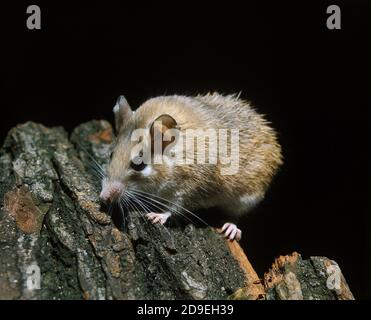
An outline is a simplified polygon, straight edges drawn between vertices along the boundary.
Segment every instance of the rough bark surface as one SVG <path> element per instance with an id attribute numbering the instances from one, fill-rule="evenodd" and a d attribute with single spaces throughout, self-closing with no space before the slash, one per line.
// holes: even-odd
<path id="1" fill-rule="evenodd" d="M 325 257 L 311 257 L 304 261 L 299 254 L 295 252 L 292 255 L 282 256 L 276 259 L 271 268 L 264 276 L 264 282 L 267 293 L 266 298 L 269 300 L 353 300 L 354 298 L 337 263 Z"/>
<path id="2" fill-rule="evenodd" d="M 260 280 L 238 243 L 225 240 L 217 231 L 210 227 L 198 227 L 191 224 L 169 228 L 153 225 L 145 220 L 140 212 L 129 212 L 126 231 L 118 230 L 110 216 L 101 208 L 98 198 L 100 184 L 91 165 L 91 156 L 101 165 L 106 166 L 112 143 L 112 130 L 110 124 L 104 121 L 91 121 L 77 127 L 70 136 L 63 128 L 48 128 L 31 122 L 15 127 L 10 131 L 0 152 L 0 299 L 227 299 L 353 299 L 352 295 L 342 275 L 340 288 L 329 289 L 326 281 L 331 274 L 330 267 L 334 262 L 324 258 L 315 257 L 304 261 L 297 254 L 277 259 L 269 272 Z M 31 280 L 39 269 L 41 276 L 40 289 L 35 288 Z"/>

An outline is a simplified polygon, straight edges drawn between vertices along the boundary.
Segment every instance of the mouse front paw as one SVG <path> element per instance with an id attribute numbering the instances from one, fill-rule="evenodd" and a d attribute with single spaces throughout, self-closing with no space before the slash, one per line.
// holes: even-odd
<path id="1" fill-rule="evenodd" d="M 166 223 L 167 220 L 170 216 L 171 215 L 170 212 L 161 213 L 157 213 L 151 212 L 146 215 L 146 216 L 153 224 L 157 224 L 158 223 L 162 224 L 162 225 Z"/>
<path id="2" fill-rule="evenodd" d="M 242 235 L 242 231 L 234 224 L 229 222 L 224 224 L 221 230 L 222 233 L 224 233 L 224 236 L 230 240 L 237 240 L 237 241 L 241 240 Z"/>

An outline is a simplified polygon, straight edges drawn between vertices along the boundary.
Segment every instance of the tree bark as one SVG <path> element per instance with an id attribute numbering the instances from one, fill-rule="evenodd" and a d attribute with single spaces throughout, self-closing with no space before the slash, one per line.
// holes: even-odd
<path id="1" fill-rule="evenodd" d="M 238 243 L 225 240 L 216 230 L 210 227 L 199 227 L 192 224 L 168 228 L 149 223 L 142 216 L 143 212 L 129 211 L 125 230 L 118 229 L 110 216 L 102 209 L 98 199 L 100 183 L 91 164 L 91 156 L 99 165 L 106 166 L 112 143 L 112 129 L 109 123 L 102 121 L 91 121 L 77 127 L 70 137 L 63 128 L 49 128 L 30 122 L 11 129 L 0 152 L 0 272 L 0 299 L 238 299 L 353 299 L 352 295 L 336 263 L 326 258 L 315 257 L 303 261 L 299 254 L 278 258 L 261 281 Z M 37 279 L 40 271 L 40 286 Z M 332 285 L 329 277 L 335 279 Z"/>

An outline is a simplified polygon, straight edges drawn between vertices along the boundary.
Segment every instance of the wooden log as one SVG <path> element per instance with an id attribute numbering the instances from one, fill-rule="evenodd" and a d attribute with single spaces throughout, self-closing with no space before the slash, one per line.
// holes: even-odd
<path id="1" fill-rule="evenodd" d="M 304 261 L 299 254 L 295 252 L 293 254 L 277 258 L 273 264 L 271 269 L 264 275 L 264 283 L 267 294 L 266 298 L 269 300 L 353 300 L 354 298 L 340 269 L 337 263 L 325 257 L 311 257 Z"/>
<path id="2" fill-rule="evenodd" d="M 140 211 L 127 212 L 126 230 L 120 230 L 119 226 L 101 205 L 98 198 L 100 184 L 90 160 L 100 166 L 107 165 L 113 138 L 112 128 L 107 121 L 91 121 L 77 127 L 70 137 L 63 128 L 48 128 L 39 124 L 28 122 L 11 129 L 0 152 L 0 271 L 0 299 L 228 299 L 285 299 L 296 298 L 351 299 L 352 295 L 343 278 L 340 291 L 335 294 L 324 287 L 325 274 L 321 277 L 321 272 L 327 272 L 330 260 L 323 258 L 311 258 L 310 263 L 318 268 L 302 267 L 302 261 L 297 254 L 291 258 L 279 258 L 262 283 L 238 243 L 226 240 L 213 227 L 203 227 L 187 224 L 167 228 L 149 223 Z M 323 290 L 323 295 L 306 288 L 314 279 L 318 279 L 318 288 Z M 302 290 L 295 288 L 299 281 Z M 313 278 L 316 271 L 317 278 Z"/>

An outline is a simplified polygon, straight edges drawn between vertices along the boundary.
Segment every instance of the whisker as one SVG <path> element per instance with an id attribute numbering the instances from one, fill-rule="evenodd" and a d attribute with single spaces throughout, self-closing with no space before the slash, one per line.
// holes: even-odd
<path id="1" fill-rule="evenodd" d="M 102 178 L 104 178 L 106 175 L 104 170 L 102 166 L 88 150 L 83 146 L 79 143 L 76 143 L 89 158 L 90 159 L 88 163 L 90 167 L 96 171 L 100 176 Z"/>
<path id="2" fill-rule="evenodd" d="M 142 214 L 141 212 L 132 200 L 128 197 L 126 198 L 130 207 L 133 212 L 138 213 L 139 213 L 140 217 L 144 219 L 146 221 L 148 220 L 146 219 L 145 218 Z"/>
<path id="3" fill-rule="evenodd" d="M 136 201 L 137 204 L 143 208 L 146 213 L 146 207 L 149 213 L 150 212 L 152 211 L 136 197 L 131 192 L 127 191 L 127 193 L 130 198 L 130 196 L 132 197 L 131 199 L 132 201 Z M 173 237 L 167 228 L 162 224 L 160 224 L 159 227 L 162 228 L 160 227 L 164 228 L 164 229 L 173 240 Z M 148 218 L 147 220 L 144 216 L 143 218 L 148 222 Z"/>
<path id="4" fill-rule="evenodd" d="M 178 214 L 183 218 L 187 220 L 191 223 L 195 223 L 184 214 L 175 208 L 165 204 L 165 203 L 158 201 L 152 198 L 146 196 L 142 194 L 137 194 L 137 196 L 142 197 L 142 201 L 143 200 L 147 199 L 147 201 L 152 201 L 149 203 L 154 206 L 160 209 L 160 210 L 164 210 L 163 208 L 159 208 L 159 207 L 153 204 L 153 203 L 157 203 L 164 207 L 167 210 L 174 213 Z"/>
<path id="5" fill-rule="evenodd" d="M 185 215 L 178 210 L 165 204 L 158 201 L 154 199 L 147 197 L 143 195 L 138 194 L 137 196 L 142 197 L 142 200 L 157 208 L 162 211 L 165 210 L 154 204 L 154 202 L 159 204 L 161 205 L 167 210 L 174 213 L 178 214 L 182 217 L 187 220 L 191 223 L 195 223 Z"/>
<path id="6" fill-rule="evenodd" d="M 156 208 L 160 210 L 162 213 L 164 210 L 164 209 L 148 201 L 145 200 L 147 199 L 142 198 L 141 200 L 146 201 L 147 204 L 150 205 L 151 205 Z M 127 192 L 132 195 L 135 199 L 139 200 L 137 197 L 139 196 L 143 197 L 143 196 L 138 194 L 136 195 L 135 195 L 129 191 Z M 166 206 L 165 208 L 167 209 Z"/>
<path id="7" fill-rule="evenodd" d="M 97 174 L 103 178 L 107 175 L 105 173 L 103 169 L 104 168 L 98 167 L 95 163 L 88 161 L 90 162 L 87 162 L 88 165 L 90 169 L 94 170 Z"/>
<path id="8" fill-rule="evenodd" d="M 93 173 L 98 177 L 101 179 L 105 178 L 105 174 L 104 173 L 100 171 L 96 168 L 92 166 L 90 168 L 95 172 L 91 172 Z"/>
<path id="9" fill-rule="evenodd" d="M 149 224 L 152 225 L 149 221 L 143 214 L 132 199 L 128 197 L 127 199 L 131 208 L 132 211 L 138 214 L 139 214 L 139 215 L 144 221 L 144 222 Z"/>
<path id="10" fill-rule="evenodd" d="M 141 193 L 147 195 L 154 197 L 158 199 L 160 199 L 178 207 L 182 209 L 193 216 L 194 217 L 200 221 L 207 226 L 209 226 L 209 224 L 205 222 L 202 218 L 198 217 L 196 214 L 185 208 L 180 205 L 177 204 L 167 199 L 142 191 L 134 189 L 136 190 L 133 190 L 132 188 L 131 192 Z"/>
<path id="11" fill-rule="evenodd" d="M 130 198 L 138 205 L 143 209 L 144 213 L 148 213 L 152 211 L 150 210 L 149 209 L 144 207 L 140 201 L 138 201 L 138 199 L 134 197 Z"/>
<path id="12" fill-rule="evenodd" d="M 126 203 L 128 208 L 129 209 L 133 211 L 134 212 L 138 211 L 137 209 L 133 207 L 132 203 L 128 197 L 124 198 L 122 198 L 121 201 L 123 201 L 125 199 L 124 203 Z"/>
<path id="13" fill-rule="evenodd" d="M 90 151 L 85 148 L 85 147 L 80 144 L 79 145 L 79 146 L 87 155 L 92 161 L 93 162 L 98 166 L 96 167 L 102 168 L 102 165 L 95 159 L 94 155 L 92 155 Z"/>

